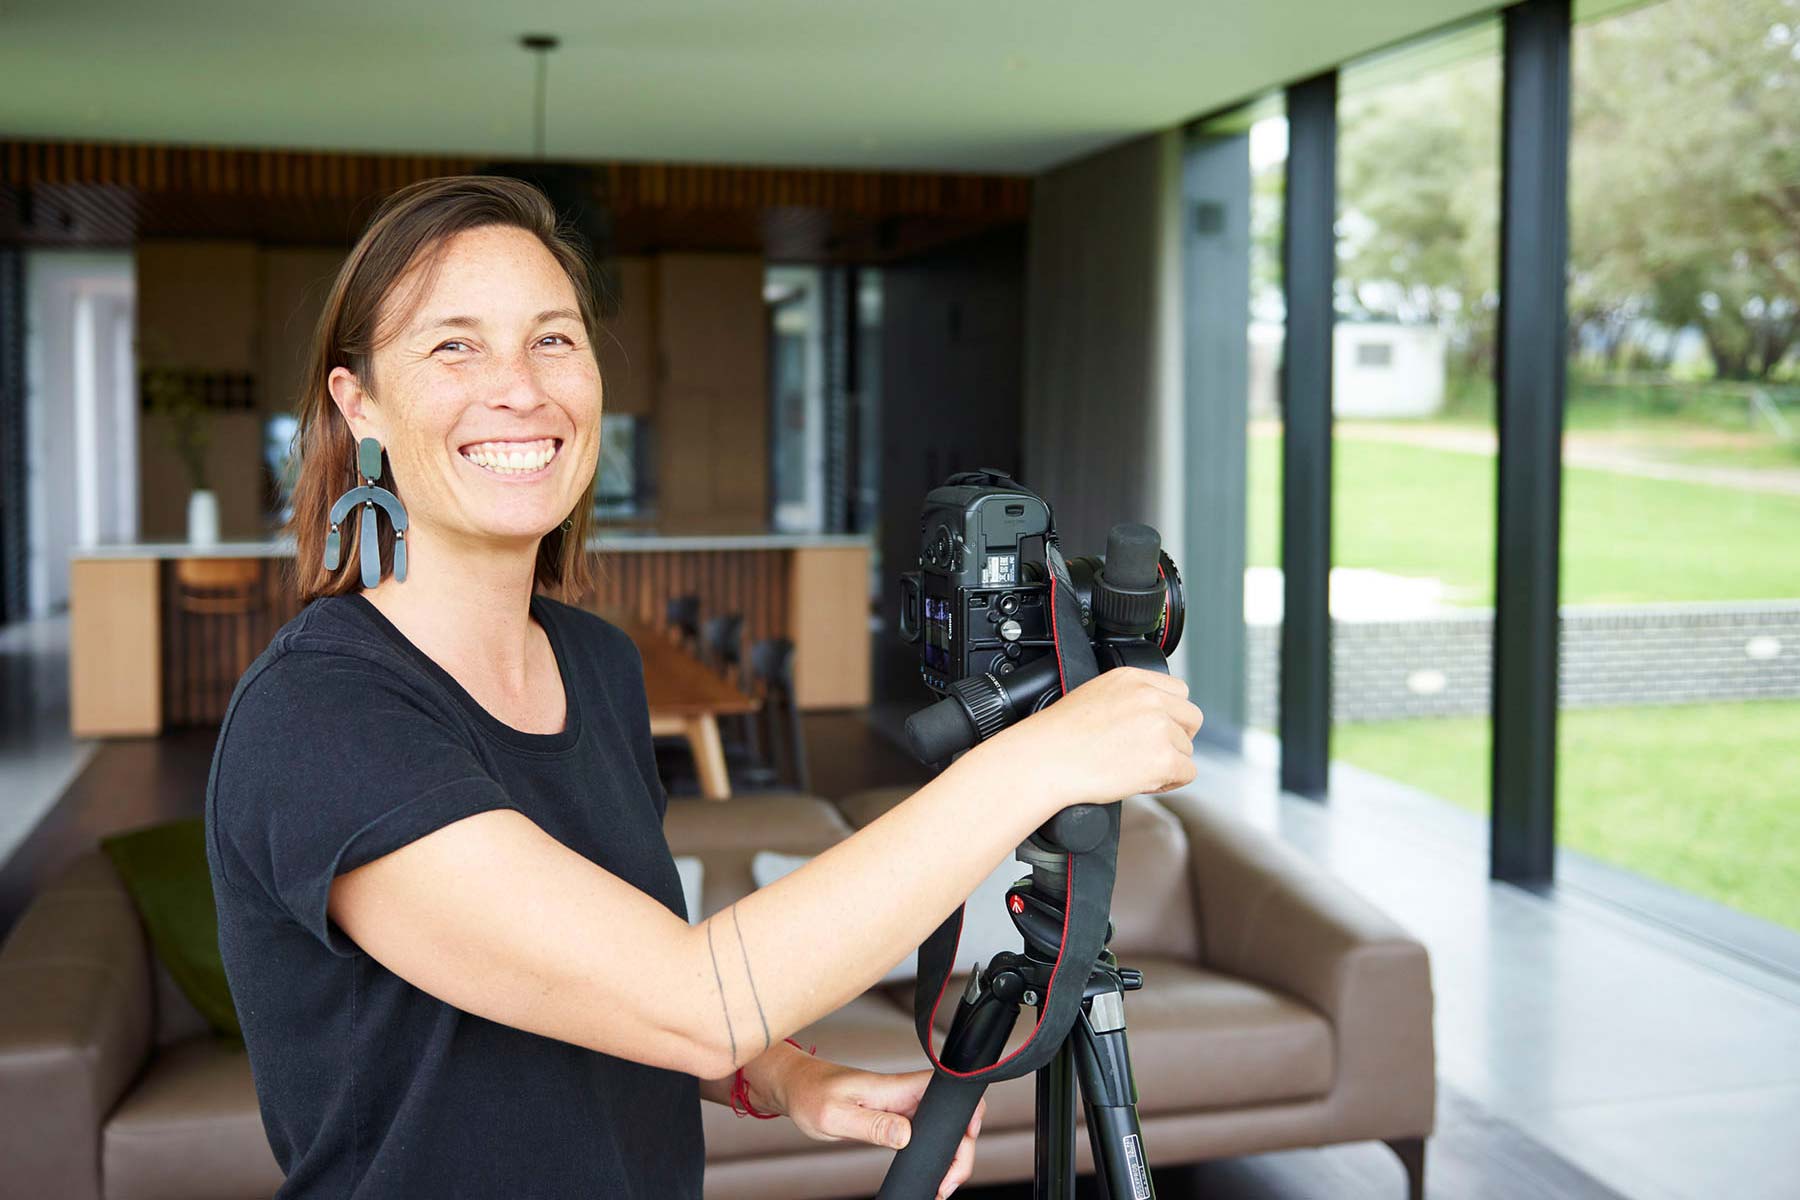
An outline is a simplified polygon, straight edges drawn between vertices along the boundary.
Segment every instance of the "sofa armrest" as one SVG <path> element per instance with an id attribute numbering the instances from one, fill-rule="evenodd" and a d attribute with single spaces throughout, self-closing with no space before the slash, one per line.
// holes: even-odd
<path id="1" fill-rule="evenodd" d="M 1297 850 L 1190 794 L 1158 797 L 1184 824 L 1190 844 L 1190 869 L 1205 965 L 1299 998 L 1325 1015 L 1333 1027 L 1337 1066 L 1332 1102 L 1349 1126 L 1339 1132 L 1346 1138 L 1424 1136 L 1431 1131 L 1435 1096 L 1433 1001 L 1428 954 L 1420 942 Z"/>
<path id="2" fill-rule="evenodd" d="M 149 950 L 136 910 L 111 864 L 97 850 L 75 862 L 60 879 L 35 896 L 0 949 L 0 1113 L 0 1160 L 8 1164 L 0 1191 L 9 1196 L 55 1196 L 72 1200 L 97 1200 L 101 1193 L 99 1144 L 102 1124 L 141 1069 L 151 1049 L 153 1004 Z"/>

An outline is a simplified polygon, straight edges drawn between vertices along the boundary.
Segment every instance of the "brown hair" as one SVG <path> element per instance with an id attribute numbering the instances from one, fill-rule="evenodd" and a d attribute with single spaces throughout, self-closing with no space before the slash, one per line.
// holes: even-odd
<path id="1" fill-rule="evenodd" d="M 541 191 L 529 183 L 501 176 L 461 175 L 426 179 L 398 189 L 382 202 L 339 271 L 316 328 L 297 405 L 298 427 L 294 439 L 298 460 L 291 516 L 285 528 L 295 541 L 293 585 L 301 606 L 320 596 L 348 593 L 360 587 L 357 520 L 342 525 L 340 567 L 327 571 L 323 557 L 331 504 L 345 491 L 358 485 L 355 437 L 330 396 L 328 382 L 332 369 L 345 366 L 372 392 L 373 352 L 393 337 L 377 328 L 382 304 L 416 262 L 420 269 L 419 280 L 387 323 L 393 332 L 404 329 L 417 305 L 430 290 L 452 235 L 482 226 L 513 226 L 535 235 L 554 256 L 574 286 L 590 349 L 601 335 L 586 253 L 559 227 L 555 208 Z M 535 585 L 566 597 L 584 594 L 594 582 L 585 547 L 590 524 L 595 480 L 590 480 L 567 523 L 547 533 L 538 544 Z M 392 571 L 394 532 L 386 520 L 378 522 L 382 578 Z M 384 451 L 379 485 L 399 495 Z"/>

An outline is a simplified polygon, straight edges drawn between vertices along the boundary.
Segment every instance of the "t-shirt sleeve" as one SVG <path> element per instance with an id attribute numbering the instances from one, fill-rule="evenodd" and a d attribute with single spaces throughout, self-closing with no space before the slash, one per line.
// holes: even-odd
<path id="1" fill-rule="evenodd" d="M 465 733 L 436 710 L 396 672 L 380 664 L 340 653 L 291 652 L 265 668 L 240 694 L 220 738 L 209 818 L 215 851 L 226 883 L 266 898 L 337 954 L 351 956 L 357 947 L 326 915 L 330 886 L 336 876 L 372 861 L 440 828 L 481 811 L 518 807 L 478 759 Z"/>

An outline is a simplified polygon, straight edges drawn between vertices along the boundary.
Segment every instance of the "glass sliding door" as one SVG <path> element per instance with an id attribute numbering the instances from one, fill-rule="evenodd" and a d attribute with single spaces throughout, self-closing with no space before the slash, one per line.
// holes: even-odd
<path id="1" fill-rule="evenodd" d="M 1558 766 L 1559 874 L 1570 879 L 1571 851 L 1792 929 L 1800 929 L 1800 179 L 1800 8 L 1787 0 L 1664 0 L 1578 24 L 1573 37 L 1568 378 L 1562 520 L 1562 666 Z"/>

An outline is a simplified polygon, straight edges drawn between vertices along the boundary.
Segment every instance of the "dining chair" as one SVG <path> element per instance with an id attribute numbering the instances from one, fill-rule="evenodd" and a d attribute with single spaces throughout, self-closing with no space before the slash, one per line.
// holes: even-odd
<path id="1" fill-rule="evenodd" d="M 697 594 L 689 593 L 668 598 L 665 608 L 666 624 L 683 646 L 691 650 L 697 646 L 699 638 L 700 608 L 700 599 Z"/>

